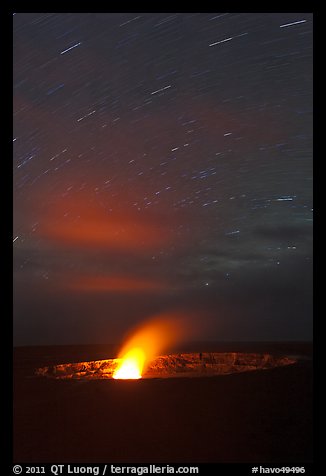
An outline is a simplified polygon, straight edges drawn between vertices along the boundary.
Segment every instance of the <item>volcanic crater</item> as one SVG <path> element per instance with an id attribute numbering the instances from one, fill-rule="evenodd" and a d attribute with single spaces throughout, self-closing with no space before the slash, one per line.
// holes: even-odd
<path id="1" fill-rule="evenodd" d="M 265 353 L 213 352 L 206 353 L 182 353 L 159 356 L 149 362 L 143 371 L 142 378 L 146 379 L 165 378 L 188 377 L 205 377 L 231 374 L 235 373 L 269 369 L 271 368 L 290 365 L 298 362 L 294 357 L 284 356 L 275 356 L 271 354 Z M 47 366 L 36 369 L 35 373 L 37 376 L 58 379 L 74 379 L 87 380 L 114 379 L 113 375 L 120 364 L 122 359 L 105 359 L 103 360 L 98 360 Z"/>

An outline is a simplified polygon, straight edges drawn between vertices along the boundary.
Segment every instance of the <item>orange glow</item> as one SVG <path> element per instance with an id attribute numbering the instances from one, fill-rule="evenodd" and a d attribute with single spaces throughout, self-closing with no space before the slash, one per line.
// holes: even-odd
<path id="1" fill-rule="evenodd" d="M 141 378 L 144 364 L 145 360 L 145 354 L 142 348 L 133 348 L 123 357 L 122 361 L 115 372 L 113 376 L 114 379 L 137 379 Z"/>
<path id="2" fill-rule="evenodd" d="M 136 329 L 127 342 L 120 351 L 118 358 L 122 359 L 120 364 L 112 377 L 118 379 L 125 378 L 140 378 L 147 366 L 154 358 L 189 334 L 189 328 L 186 327 L 185 316 L 179 313 L 177 314 L 165 314 L 152 319 Z M 132 377 L 127 375 L 135 375 Z"/>
<path id="3" fill-rule="evenodd" d="M 76 193 L 73 197 L 57 202 L 47 209 L 43 222 L 39 229 L 41 235 L 63 246 L 71 246 L 85 248 L 137 251 L 146 251 L 170 243 L 172 239 L 172 234 L 153 214 L 132 212 L 122 207 L 110 213 L 97 203 L 90 203 L 86 195 Z"/>

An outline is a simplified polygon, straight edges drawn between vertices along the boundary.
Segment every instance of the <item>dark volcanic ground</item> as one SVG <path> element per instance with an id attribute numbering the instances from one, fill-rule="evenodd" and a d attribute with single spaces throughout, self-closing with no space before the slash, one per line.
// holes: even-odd
<path id="1" fill-rule="evenodd" d="M 307 343 L 210 343 L 184 347 L 179 351 L 263 352 L 303 357 L 297 364 L 265 370 L 213 377 L 161 379 L 129 381 L 101 380 L 97 381 L 55 380 L 32 376 L 36 368 L 45 365 L 109 358 L 116 356 L 116 349 L 100 346 L 19 347 L 14 349 L 14 462 L 89 463 L 193 463 L 220 462 L 288 463 L 295 464 L 312 462 L 312 345 Z"/>

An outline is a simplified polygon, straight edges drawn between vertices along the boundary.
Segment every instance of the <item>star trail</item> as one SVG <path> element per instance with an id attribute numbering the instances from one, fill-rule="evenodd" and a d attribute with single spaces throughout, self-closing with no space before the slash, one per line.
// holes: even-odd
<path id="1" fill-rule="evenodd" d="M 21 13 L 13 14 L 13 134 L 14 214 L 13 244 L 14 262 L 14 331 L 16 344 L 109 342 L 120 338 L 127 328 L 150 314 L 174 308 L 197 309 L 199 320 L 208 313 L 216 324 L 211 335 L 203 337 L 218 340 L 304 340 L 312 337 L 312 230 L 313 214 L 312 191 L 312 48 L 313 16 L 309 13 Z"/>

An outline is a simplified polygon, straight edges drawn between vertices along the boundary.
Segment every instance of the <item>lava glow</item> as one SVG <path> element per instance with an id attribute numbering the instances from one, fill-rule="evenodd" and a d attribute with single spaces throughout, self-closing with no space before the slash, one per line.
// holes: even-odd
<path id="1" fill-rule="evenodd" d="M 174 344 L 180 341 L 180 339 L 186 336 L 188 332 L 185 326 L 184 316 L 177 314 L 172 315 L 162 315 L 145 323 L 134 332 L 120 352 L 118 357 L 121 361 L 113 375 L 113 379 L 139 379 L 142 375 L 149 363 L 163 351 Z"/>
<path id="2" fill-rule="evenodd" d="M 123 357 L 122 361 L 115 372 L 113 376 L 114 379 L 137 379 L 141 378 L 144 364 L 145 360 L 145 355 L 144 351 L 140 348 L 133 348 Z"/>

